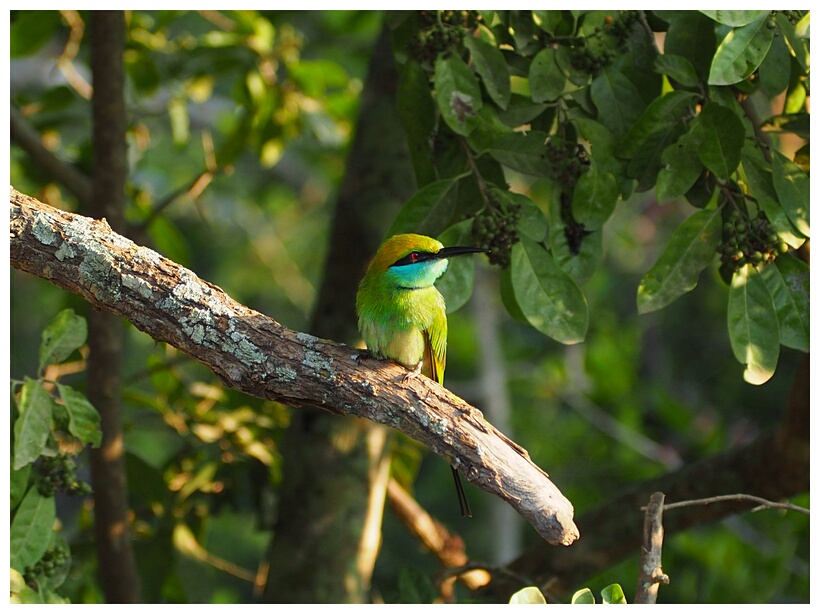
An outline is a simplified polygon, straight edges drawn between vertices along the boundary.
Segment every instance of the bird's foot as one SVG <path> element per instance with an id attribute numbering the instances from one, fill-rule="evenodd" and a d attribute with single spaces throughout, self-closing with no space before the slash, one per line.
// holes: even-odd
<path id="1" fill-rule="evenodd" d="M 420 375 L 421 373 L 423 361 L 419 361 L 419 362 L 412 370 L 408 370 L 408 372 L 403 376 L 402 381 L 405 382 L 411 379 L 414 379 Z"/>

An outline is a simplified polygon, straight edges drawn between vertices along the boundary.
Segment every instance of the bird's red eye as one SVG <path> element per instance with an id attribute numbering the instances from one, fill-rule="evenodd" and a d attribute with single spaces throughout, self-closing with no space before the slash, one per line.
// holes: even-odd
<path id="1" fill-rule="evenodd" d="M 411 252 L 409 256 L 411 261 L 412 262 L 416 262 L 419 260 L 420 254 L 417 252 Z"/>

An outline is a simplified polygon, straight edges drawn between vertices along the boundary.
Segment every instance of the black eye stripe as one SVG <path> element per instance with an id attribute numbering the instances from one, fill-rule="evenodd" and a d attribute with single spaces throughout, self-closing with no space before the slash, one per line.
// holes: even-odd
<path id="1" fill-rule="evenodd" d="M 403 266 L 429 260 L 437 254 L 433 253 L 420 251 L 413 251 L 396 261 L 392 266 Z"/>

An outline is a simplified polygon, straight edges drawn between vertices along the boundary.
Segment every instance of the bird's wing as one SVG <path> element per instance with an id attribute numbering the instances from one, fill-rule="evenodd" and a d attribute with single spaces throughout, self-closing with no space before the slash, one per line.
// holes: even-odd
<path id="1" fill-rule="evenodd" d="M 424 331 L 425 341 L 424 366 L 429 366 L 429 375 L 432 379 L 442 385 L 446 361 L 447 325 L 447 319 L 443 308 L 440 314 L 435 317 L 432 325 Z"/>

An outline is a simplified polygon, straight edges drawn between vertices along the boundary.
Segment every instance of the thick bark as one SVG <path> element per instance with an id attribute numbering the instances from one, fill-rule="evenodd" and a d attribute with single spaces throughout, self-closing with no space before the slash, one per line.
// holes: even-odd
<path id="1" fill-rule="evenodd" d="M 169 343 L 209 367 L 230 386 L 251 395 L 297 406 L 316 406 L 336 414 L 353 415 L 395 428 L 425 445 L 458 469 L 476 486 L 507 501 L 550 543 L 568 545 L 578 538 L 572 506 L 544 472 L 531 462 L 528 453 L 489 424 L 480 411 L 426 377 L 404 380 L 406 370 L 389 361 L 370 359 L 361 350 L 288 329 L 270 318 L 234 301 L 217 287 L 199 279 L 193 272 L 113 232 L 106 222 L 54 209 L 12 189 L 10 193 L 10 257 L 13 267 L 32 273 L 84 298 L 96 308 L 117 313 L 157 341 Z"/>
<path id="2" fill-rule="evenodd" d="M 101 415 L 102 446 L 90 450 L 91 480 L 94 492 L 94 528 L 101 584 L 107 603 L 134 603 L 140 600 L 140 584 L 131 543 L 128 500 L 121 418 L 122 360 L 124 349 L 124 329 L 120 318 L 108 312 L 89 310 L 87 316 L 89 328 L 89 347 L 87 395 Z M 94 93 L 92 101 L 94 158 L 92 192 L 87 211 L 93 218 L 104 219 L 117 232 L 124 232 L 125 181 L 127 176 L 126 159 L 126 113 L 124 97 L 124 69 L 122 57 L 125 45 L 125 14 L 121 11 L 92 11 L 91 16 L 91 62 L 94 84 Z"/>
<path id="3" fill-rule="evenodd" d="M 370 581 L 381 540 L 381 528 L 387 480 L 389 474 L 388 431 L 384 426 L 354 418 L 342 418 L 313 407 L 295 413 L 283 446 L 283 484 L 280 494 L 279 513 L 268 558 L 269 576 L 262 599 L 271 602 L 291 602 L 356 603 L 368 600 Z M 390 47 L 389 30 L 385 27 L 375 46 L 362 96 L 359 118 L 332 224 L 324 272 L 310 326 L 311 334 L 352 343 L 357 339 L 355 304 L 357 286 L 388 225 L 402 203 L 413 194 L 415 186 L 409 155 L 403 139 L 385 138 L 385 134 L 400 130 L 394 104 L 397 76 Z"/>

